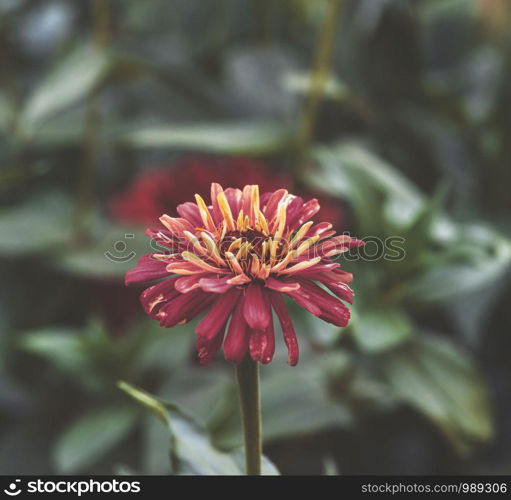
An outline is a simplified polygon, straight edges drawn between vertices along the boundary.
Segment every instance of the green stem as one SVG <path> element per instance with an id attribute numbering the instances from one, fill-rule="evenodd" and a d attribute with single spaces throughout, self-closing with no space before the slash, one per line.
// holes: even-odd
<path id="1" fill-rule="evenodd" d="M 310 83 L 301 121 L 296 139 L 297 143 L 297 152 L 298 160 L 295 164 L 299 174 L 303 170 L 309 145 L 316 125 L 319 105 L 330 71 L 330 66 L 336 32 L 339 21 L 341 9 L 341 0 L 330 0 L 326 9 L 324 17 L 319 32 L 319 37 L 316 48 L 313 65 Z"/>
<path id="2" fill-rule="evenodd" d="M 261 413 L 260 406 L 259 375 L 259 364 L 251 359 L 250 356 L 246 356 L 244 360 L 236 366 L 236 375 L 238 386 L 244 434 L 246 469 L 246 475 L 261 475 L 262 433 Z"/>

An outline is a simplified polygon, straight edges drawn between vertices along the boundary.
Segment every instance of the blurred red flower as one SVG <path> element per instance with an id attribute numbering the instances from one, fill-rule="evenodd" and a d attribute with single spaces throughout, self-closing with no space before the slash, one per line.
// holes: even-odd
<path id="1" fill-rule="evenodd" d="M 176 215 L 175 207 L 193 198 L 196 193 L 204 197 L 208 197 L 211 183 L 215 182 L 235 188 L 241 188 L 248 184 L 258 185 L 263 193 L 281 188 L 287 189 L 305 198 L 317 198 L 322 208 L 316 218 L 331 223 L 336 230 L 343 230 L 343 212 L 338 201 L 332 198 L 313 191 L 297 189 L 291 176 L 279 172 L 267 165 L 254 159 L 239 157 L 187 157 L 166 168 L 144 170 L 126 190 L 114 197 L 110 204 L 111 214 L 117 222 L 146 226 L 152 224 L 164 214 Z"/>

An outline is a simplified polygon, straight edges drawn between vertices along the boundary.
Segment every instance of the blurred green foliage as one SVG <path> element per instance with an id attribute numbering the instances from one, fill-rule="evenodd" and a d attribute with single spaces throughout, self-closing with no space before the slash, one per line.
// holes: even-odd
<path id="1" fill-rule="evenodd" d="M 296 182 L 334 196 L 346 214 L 346 229 L 360 238 L 402 238 L 405 259 L 347 257 L 342 265 L 355 275 L 356 298 L 351 324 L 342 331 L 293 308 L 302 357 L 296 369 L 286 365 L 281 341 L 274 362 L 261 371 L 266 453 L 282 473 L 508 473 L 511 469 L 511 371 L 508 361 L 509 350 L 511 251 L 510 198 L 511 7 L 507 0 L 343 0 L 332 55 L 309 143 L 298 143 L 329 0 L 254 0 L 176 1 L 96 0 L 82 2 L 10 0 L 0 3 L 0 52 L 4 58 L 0 87 L 0 288 L 0 473 L 50 473 L 239 474 L 241 465 L 238 405 L 230 366 L 221 360 L 204 369 L 194 363 L 193 325 L 166 332 L 139 315 L 130 295 L 120 313 L 130 319 L 112 327 L 106 314 L 112 294 L 123 301 L 122 276 L 135 262 L 115 263 L 104 256 L 127 233 L 135 235 L 128 249 L 139 255 L 151 250 L 139 227 L 120 227 L 108 216 L 108 200 L 146 167 L 171 163 L 183 153 L 241 154 L 260 158 Z M 149 417 L 134 400 L 158 414 L 164 425 Z M 267 459 L 268 472 L 277 472 Z"/>

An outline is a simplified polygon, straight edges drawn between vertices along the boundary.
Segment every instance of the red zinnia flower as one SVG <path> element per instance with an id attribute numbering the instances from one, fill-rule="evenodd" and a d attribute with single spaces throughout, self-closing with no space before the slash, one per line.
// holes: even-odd
<path id="1" fill-rule="evenodd" d="M 257 184 L 262 192 L 272 191 L 282 187 L 296 193 L 294 182 L 290 176 L 272 169 L 265 164 L 251 158 L 237 157 L 194 156 L 183 158 L 170 168 L 156 168 L 143 171 L 126 190 L 117 195 L 110 203 L 111 213 L 116 220 L 122 223 L 144 225 L 151 224 L 164 213 L 174 216 L 176 206 L 189 200 L 197 193 L 204 197 L 208 196 L 211 184 L 215 182 L 235 188 L 241 188 L 248 184 Z M 298 193 L 303 197 L 316 197 L 320 201 L 321 211 L 318 215 L 322 221 L 330 222 L 337 229 L 341 229 L 344 217 L 339 201 L 325 195 L 318 196 L 315 192 L 302 190 Z"/>
<path id="2" fill-rule="evenodd" d="M 200 194 L 195 196 L 196 203 L 187 202 L 177 206 L 178 218 L 163 215 L 160 220 L 166 229 L 149 229 L 145 231 L 166 251 L 144 255 L 136 267 L 127 273 L 126 284 L 145 283 L 166 278 L 142 292 L 141 299 L 145 312 L 166 328 L 187 322 L 206 309 L 210 309 L 196 327 L 198 353 L 202 364 L 207 364 L 223 345 L 225 358 L 239 364 L 248 351 L 253 359 L 268 364 L 273 358 L 275 344 L 272 308 L 279 319 L 289 354 L 289 364 L 294 365 L 298 362 L 298 343 L 282 295 L 287 295 L 308 311 L 326 321 L 339 326 L 346 326 L 350 316 L 349 310 L 340 299 L 352 303 L 353 293 L 348 285 L 353 276 L 341 270 L 331 257 L 363 243 L 346 235 L 336 236 L 331 224 L 326 222 L 315 224 L 310 220 L 320 208 L 316 198 L 306 202 L 282 189 L 260 195 L 258 185 L 246 185 L 243 190 L 231 188 L 225 190 L 214 182 L 211 186 L 211 205 L 207 206 Z M 331 294 L 314 282 L 320 282 Z"/>

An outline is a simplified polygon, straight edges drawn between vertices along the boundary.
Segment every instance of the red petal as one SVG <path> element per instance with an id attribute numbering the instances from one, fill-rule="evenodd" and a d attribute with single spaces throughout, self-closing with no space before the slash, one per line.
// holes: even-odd
<path id="1" fill-rule="evenodd" d="M 270 294 L 271 303 L 279 319 L 283 334 L 284 339 L 288 349 L 288 365 L 294 366 L 298 363 L 299 355 L 299 348 L 294 328 L 290 317 L 289 316 L 285 303 L 280 293 L 271 291 Z"/>
<path id="2" fill-rule="evenodd" d="M 235 220 L 238 216 L 241 209 L 242 199 L 242 191 L 239 189 L 231 188 L 227 188 L 224 192 L 230 206 L 232 215 Z"/>
<path id="3" fill-rule="evenodd" d="M 218 298 L 209 312 L 196 327 L 196 333 L 206 339 L 211 339 L 216 336 L 225 325 L 229 316 L 231 313 L 233 308 L 240 297 L 241 292 L 238 288 L 233 288 L 226 293 Z"/>
<path id="4" fill-rule="evenodd" d="M 294 229 L 298 226 L 298 222 L 300 218 L 301 211 L 304 203 L 302 197 L 295 196 L 292 200 L 287 207 L 286 212 L 286 224 L 290 229 Z"/>
<path id="5" fill-rule="evenodd" d="M 322 312 L 320 307 L 313 302 L 312 302 L 310 297 L 301 287 L 299 290 L 291 292 L 286 292 L 287 295 L 297 302 L 297 304 L 304 308 L 316 316 L 320 317 Z"/>
<path id="6" fill-rule="evenodd" d="M 152 286 L 143 291 L 140 297 L 141 303 L 145 312 L 153 318 L 162 305 L 180 294 L 175 289 L 175 283 L 178 277 L 174 277 Z"/>
<path id="7" fill-rule="evenodd" d="M 246 321 L 251 328 L 255 330 L 263 330 L 267 328 L 270 322 L 271 316 L 269 308 L 264 298 L 262 286 L 258 282 L 253 282 L 247 287 L 245 295 L 244 306 L 244 316 Z"/>
<path id="8" fill-rule="evenodd" d="M 266 364 L 270 362 L 273 358 L 275 347 L 275 341 L 273 321 L 271 314 L 271 307 L 268 293 L 265 296 L 265 302 L 270 314 L 270 319 L 267 327 L 263 330 L 254 330 L 250 336 L 249 343 L 250 356 L 256 361 Z"/>
<path id="9" fill-rule="evenodd" d="M 217 353 L 220 349 L 224 337 L 225 325 L 224 325 L 217 335 L 211 339 L 207 339 L 204 337 L 199 337 L 197 341 L 196 346 L 201 365 L 207 365 Z"/>
<path id="10" fill-rule="evenodd" d="M 171 327 L 179 324 L 183 324 L 188 322 L 192 319 L 211 302 L 211 297 L 206 294 L 201 290 L 195 290 L 186 294 L 180 294 L 163 305 L 154 317 L 160 320 L 160 325 L 164 327 Z"/>
<path id="11" fill-rule="evenodd" d="M 248 349 L 248 342 L 249 332 L 248 327 L 243 316 L 243 301 L 239 301 L 236 307 L 229 325 L 223 348 L 224 350 L 225 359 L 239 364 L 243 359 Z"/>
<path id="12" fill-rule="evenodd" d="M 220 210 L 217 199 L 218 195 L 223 191 L 223 189 L 220 184 L 216 183 L 211 183 L 211 193 L 212 215 L 213 219 L 216 224 L 220 224 L 223 220 L 223 216 Z"/>
<path id="13" fill-rule="evenodd" d="M 194 275 L 182 276 L 176 281 L 175 288 L 181 293 L 185 294 L 200 287 L 199 282 L 205 274 L 196 274 Z"/>
<path id="14" fill-rule="evenodd" d="M 146 283 L 169 276 L 170 273 L 166 270 L 167 263 L 163 262 L 152 257 L 153 254 L 148 254 L 141 257 L 136 267 L 130 270 L 126 273 L 125 282 L 126 285 L 141 283 Z"/>
<path id="15" fill-rule="evenodd" d="M 280 202 L 287 194 L 287 190 L 283 189 L 279 189 L 272 194 L 263 210 L 263 212 L 268 221 L 270 222 L 276 217 L 277 213 L 278 206 Z"/>
<path id="16" fill-rule="evenodd" d="M 309 295 L 309 300 L 320 308 L 322 312 L 318 316 L 322 319 L 338 326 L 343 327 L 347 325 L 350 318 L 350 310 L 339 300 L 309 280 L 300 280 L 301 287 L 300 290 Z"/>
<path id="17" fill-rule="evenodd" d="M 207 277 L 199 279 L 199 286 L 206 292 L 218 293 L 222 294 L 226 292 L 234 286 L 226 282 L 234 277 L 230 275 L 222 278 L 207 278 Z"/>
<path id="18" fill-rule="evenodd" d="M 265 282 L 265 287 L 269 288 L 276 291 L 284 293 L 297 290 L 300 288 L 300 284 L 296 282 L 290 282 L 292 281 L 287 282 L 278 280 L 270 277 Z"/>
<path id="19" fill-rule="evenodd" d="M 288 225 L 292 230 L 301 225 L 310 219 L 319 211 L 320 207 L 319 203 L 317 199 L 313 199 L 303 204 L 303 199 L 300 198 L 300 203 L 293 201 L 288 208 Z"/>
<path id="20" fill-rule="evenodd" d="M 187 202 L 177 206 L 177 212 L 183 219 L 187 219 L 194 227 L 202 227 L 202 221 L 199 210 L 196 204 L 191 202 Z"/>

